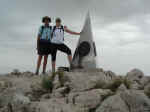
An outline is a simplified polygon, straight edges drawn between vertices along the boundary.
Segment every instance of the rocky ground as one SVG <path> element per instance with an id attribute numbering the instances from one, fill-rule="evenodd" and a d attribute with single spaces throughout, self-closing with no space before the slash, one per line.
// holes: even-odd
<path id="1" fill-rule="evenodd" d="M 134 69 L 128 72 L 126 76 L 120 76 L 110 71 L 105 71 L 102 69 L 98 69 L 94 70 L 78 70 L 70 72 L 58 72 L 52 84 L 52 82 L 50 77 L 51 73 L 47 74 L 50 76 L 34 76 L 34 74 L 30 72 L 26 72 L 22 73 L 15 71 L 11 73 L 6 75 L 0 76 L 0 112 L 150 112 L 150 77 L 144 76 L 143 72 L 137 69 Z"/>

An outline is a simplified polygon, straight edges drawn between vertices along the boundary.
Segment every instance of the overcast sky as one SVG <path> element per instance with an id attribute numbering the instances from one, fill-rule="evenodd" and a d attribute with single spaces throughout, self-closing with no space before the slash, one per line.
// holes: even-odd
<path id="1" fill-rule="evenodd" d="M 89 10 L 91 14 L 93 31 L 94 38 L 96 42 L 97 49 L 98 55 L 98 67 L 102 67 L 106 70 L 111 70 L 119 74 L 124 74 L 128 71 L 134 68 L 138 68 L 144 71 L 145 74 L 150 75 L 150 36 L 150 0 L 0 0 L 0 15 L 1 13 L 0 22 L 0 73 L 6 73 L 12 71 L 12 69 L 18 68 L 22 71 L 30 70 L 31 71 L 35 71 L 36 59 L 37 59 L 36 50 L 36 38 L 39 26 L 41 25 L 41 18 L 46 15 L 51 16 L 53 20 L 57 17 L 61 17 L 64 25 L 73 30 L 77 31 L 81 31 L 84 23 L 86 13 Z M 78 36 L 73 36 L 66 34 L 65 43 L 69 45 L 73 52 L 74 52 L 78 39 Z M 60 53 L 58 55 L 57 66 L 64 66 L 68 65 L 67 60 L 64 54 Z M 50 62 L 50 57 L 49 62 L 48 69 L 51 69 Z"/>

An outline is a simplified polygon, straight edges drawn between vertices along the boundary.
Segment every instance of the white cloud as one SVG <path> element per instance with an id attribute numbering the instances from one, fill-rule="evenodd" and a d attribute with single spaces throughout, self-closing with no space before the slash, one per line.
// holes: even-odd
<path id="1" fill-rule="evenodd" d="M 110 69 L 118 73 L 124 73 L 135 67 L 141 68 L 146 74 L 150 73 L 149 68 L 150 64 L 148 60 L 150 56 L 149 50 L 150 48 L 150 37 L 149 39 L 150 31 L 149 33 L 150 25 L 150 6 L 149 8 L 150 0 L 81 0 L 53 0 L 44 0 L 44 2 L 40 0 L 28 0 L 24 1 L 16 0 L 11 1 L 9 0 L 4 0 L 6 1 L 1 1 L 0 6 L 1 19 L 0 22 L 0 50 L 3 54 L 0 54 L 0 72 L 7 72 L 14 68 L 18 67 L 22 70 L 30 70 L 34 71 L 36 60 L 36 53 L 35 49 L 36 45 L 36 37 L 38 28 L 41 24 L 41 20 L 42 16 L 48 15 L 52 17 L 54 22 L 55 17 L 60 17 L 63 19 L 63 23 L 72 29 L 76 31 L 80 31 L 84 22 L 84 18 L 88 9 L 91 11 L 92 21 L 93 30 L 98 52 L 99 66 L 108 69 Z M 66 42 L 72 49 L 74 51 L 76 44 L 78 40 L 76 36 L 66 35 Z M 68 65 L 67 60 L 65 56 L 59 53 L 58 58 L 57 65 Z"/>

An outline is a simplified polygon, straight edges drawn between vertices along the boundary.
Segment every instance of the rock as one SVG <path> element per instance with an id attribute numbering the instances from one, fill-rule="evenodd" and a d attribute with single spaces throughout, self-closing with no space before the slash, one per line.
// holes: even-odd
<path id="1" fill-rule="evenodd" d="M 78 108 L 82 108 L 80 109 L 84 108 L 89 111 L 96 108 L 96 107 L 100 105 L 104 98 L 108 97 L 108 96 L 112 95 L 112 92 L 110 90 L 106 90 L 96 89 L 94 90 L 92 90 L 84 92 L 71 93 L 68 95 L 67 102 L 67 103 L 71 104 L 70 103 L 78 107 Z"/>
<path id="2" fill-rule="evenodd" d="M 9 88 L 11 88 L 13 86 L 11 82 L 7 80 L 1 80 L 0 83 L 0 92 L 1 92 L 6 89 Z"/>
<path id="3" fill-rule="evenodd" d="M 144 92 L 150 99 L 150 83 L 148 84 L 146 84 L 148 85 L 144 87 Z"/>
<path id="4" fill-rule="evenodd" d="M 29 107 L 28 112 L 77 112 L 79 111 L 75 111 L 78 109 L 74 109 L 76 108 L 70 105 L 65 103 L 65 99 L 64 98 L 60 98 L 58 99 L 52 98 L 52 99 L 39 102 L 35 102 L 31 103 L 31 105 Z"/>
<path id="5" fill-rule="evenodd" d="M 121 84 L 119 88 L 118 87 L 117 92 L 122 92 L 127 90 L 126 86 L 123 84 Z"/>
<path id="6" fill-rule="evenodd" d="M 128 107 L 125 103 L 121 98 L 119 94 L 112 96 L 108 98 L 105 100 L 104 101 L 100 106 L 100 108 L 99 106 L 96 110 L 96 112 L 130 112 L 128 109 Z"/>
<path id="7" fill-rule="evenodd" d="M 108 75 L 102 72 L 69 72 L 71 73 L 66 73 L 63 75 L 67 75 L 69 82 L 68 80 L 68 84 L 71 90 L 72 91 L 76 92 L 77 91 L 83 91 L 92 89 L 97 88 L 101 88 L 107 84 L 112 83 L 110 82 L 116 78 L 117 77 L 113 74 L 114 75 Z"/>
<path id="8" fill-rule="evenodd" d="M 24 96 L 21 94 L 15 94 L 13 97 L 12 103 L 13 102 L 15 104 L 19 104 L 17 105 L 22 104 L 29 104 L 30 103 L 30 99 L 29 98 Z"/>
<path id="9" fill-rule="evenodd" d="M 27 71 L 22 73 L 21 72 L 21 76 L 26 77 L 33 77 L 34 75 L 35 74 L 29 71 Z"/>
<path id="10" fill-rule="evenodd" d="M 135 70 L 131 71 L 126 77 L 122 76 L 116 76 L 114 72 L 109 71 L 89 69 L 89 70 L 84 69 L 80 70 L 76 69 L 76 71 L 72 72 L 64 72 L 60 80 L 65 84 L 61 85 L 59 82 L 59 78 L 58 76 L 55 78 L 53 91 L 51 93 L 43 88 L 42 83 L 43 76 L 31 76 L 32 73 L 28 72 L 23 73 L 19 76 L 12 75 L 0 76 L 0 112 L 149 112 L 150 110 L 150 81 L 148 76 L 143 76 L 141 71 Z M 130 83 L 131 81 L 132 88 L 130 88 Z M 142 90 L 136 90 L 140 88 Z"/>
<path id="11" fill-rule="evenodd" d="M 142 82 L 141 81 L 144 76 L 144 74 L 141 70 L 137 69 L 135 69 L 131 70 L 131 71 L 127 73 L 126 79 L 130 81 L 132 83 L 131 86 L 132 89 L 141 89 L 142 87 Z"/>
<path id="12" fill-rule="evenodd" d="M 47 100 L 45 99 L 50 99 L 52 97 L 51 94 L 47 93 L 47 94 L 42 95 L 40 101 Z"/>
<path id="13" fill-rule="evenodd" d="M 11 73 L 11 75 L 16 75 L 17 76 L 21 75 L 21 73 L 18 69 L 14 69 Z"/>
<path id="14" fill-rule="evenodd" d="M 149 84 L 150 82 L 150 77 L 148 76 L 144 76 L 141 80 L 141 82 L 143 86 L 143 87 Z"/>
<path id="15" fill-rule="evenodd" d="M 4 90 L 4 91 L 0 93 L 0 107 L 3 107 L 9 104 L 10 102 L 11 100 L 12 102 L 13 97 L 15 94 L 15 89 L 8 89 Z"/>
<path id="16" fill-rule="evenodd" d="M 40 101 L 40 99 L 43 95 L 47 93 L 47 91 L 43 88 L 42 87 L 41 81 L 42 79 L 38 82 L 34 82 L 30 85 L 32 92 L 30 93 L 31 97 L 30 97 L 32 101 Z"/>
<path id="17" fill-rule="evenodd" d="M 0 93 L 0 107 L 2 107 L 4 112 L 6 111 L 7 112 L 7 111 L 14 112 L 19 112 L 23 109 L 24 110 L 28 106 L 30 102 L 29 98 L 19 93 L 16 93 L 18 92 L 14 89 L 8 89 L 4 91 L 5 92 Z"/>
<path id="18" fill-rule="evenodd" d="M 123 92 L 120 94 L 121 98 L 122 98 L 128 107 L 129 108 L 129 112 L 149 112 L 150 110 L 150 101 L 147 96 L 143 93 L 143 91 L 132 90 L 128 90 L 124 92 Z"/>
<path id="19" fill-rule="evenodd" d="M 101 103 L 101 99 L 102 99 L 99 93 L 97 93 L 99 92 L 95 90 L 94 92 L 94 90 L 92 91 L 82 92 L 78 93 L 74 93 L 70 94 L 68 99 L 69 103 L 72 103 L 70 104 L 76 105 L 81 108 L 85 108 L 90 109 L 94 108 Z"/>
<path id="20" fill-rule="evenodd" d="M 52 92 L 51 97 L 56 98 L 60 98 L 65 97 L 66 94 L 68 94 L 68 88 L 66 87 L 61 87 L 63 88 L 59 88 L 53 91 L 53 94 Z"/>

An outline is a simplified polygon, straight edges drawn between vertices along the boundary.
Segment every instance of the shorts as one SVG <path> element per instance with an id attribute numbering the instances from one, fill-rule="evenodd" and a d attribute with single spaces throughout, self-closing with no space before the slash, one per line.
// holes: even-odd
<path id="1" fill-rule="evenodd" d="M 50 41 L 44 40 L 39 40 L 39 46 L 38 51 L 38 55 L 49 55 L 51 52 L 51 45 Z"/>
<path id="2" fill-rule="evenodd" d="M 72 55 L 71 50 L 67 45 L 63 44 L 57 44 L 51 43 L 51 46 L 52 50 L 51 51 L 52 61 L 56 61 L 57 50 L 61 51 L 62 52 L 68 54 L 66 55 L 71 55 L 71 53 Z"/>

